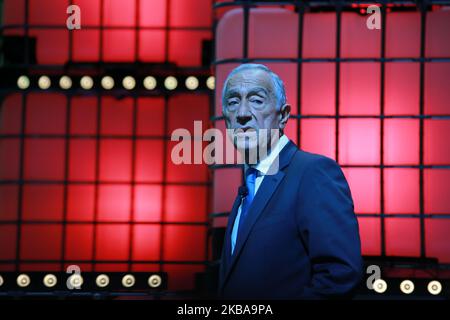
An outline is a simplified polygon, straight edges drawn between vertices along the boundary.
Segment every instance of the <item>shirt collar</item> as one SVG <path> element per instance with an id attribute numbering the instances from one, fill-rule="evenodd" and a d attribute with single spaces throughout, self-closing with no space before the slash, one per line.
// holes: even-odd
<path id="1" fill-rule="evenodd" d="M 286 146 L 289 141 L 288 137 L 284 134 L 279 138 L 279 139 L 275 146 L 271 151 L 268 156 L 263 159 L 257 164 L 255 168 L 259 171 L 261 175 L 266 175 L 275 159 L 279 154 L 284 147 Z M 249 167 L 246 163 L 245 165 L 245 171 Z"/>

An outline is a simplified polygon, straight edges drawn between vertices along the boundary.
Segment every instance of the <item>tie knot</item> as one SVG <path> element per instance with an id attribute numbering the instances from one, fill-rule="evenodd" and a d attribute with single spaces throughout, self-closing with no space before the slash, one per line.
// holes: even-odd
<path id="1" fill-rule="evenodd" d="M 257 170 L 257 169 L 253 167 L 249 167 L 246 171 L 246 177 L 253 176 L 257 176 L 259 172 L 259 170 Z"/>

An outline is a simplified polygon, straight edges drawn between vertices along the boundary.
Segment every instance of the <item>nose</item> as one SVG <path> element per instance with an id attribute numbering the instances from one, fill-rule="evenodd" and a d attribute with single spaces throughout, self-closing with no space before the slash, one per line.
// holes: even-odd
<path id="1" fill-rule="evenodd" d="M 244 125 L 252 119 L 252 115 L 250 111 L 249 107 L 245 101 L 244 101 L 240 104 L 236 117 L 237 121 L 240 125 Z"/>

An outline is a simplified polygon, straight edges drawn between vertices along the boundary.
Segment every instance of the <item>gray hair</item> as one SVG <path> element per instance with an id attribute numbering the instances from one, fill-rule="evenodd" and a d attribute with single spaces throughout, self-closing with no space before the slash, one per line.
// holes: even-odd
<path id="1" fill-rule="evenodd" d="M 231 77 L 240 72 L 246 70 L 262 70 L 266 72 L 270 75 L 275 93 L 275 97 L 277 102 L 277 110 L 280 110 L 282 106 L 286 104 L 287 101 L 284 84 L 280 77 L 270 69 L 266 66 L 262 64 L 246 63 L 247 64 L 242 64 L 232 70 L 228 75 L 224 83 L 222 91 L 222 109 L 226 102 L 225 99 L 225 95 L 227 88 L 229 80 Z"/>

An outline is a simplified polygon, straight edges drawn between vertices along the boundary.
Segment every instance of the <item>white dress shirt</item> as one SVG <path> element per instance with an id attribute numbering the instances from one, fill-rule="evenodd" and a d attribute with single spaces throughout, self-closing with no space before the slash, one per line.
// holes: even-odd
<path id="1" fill-rule="evenodd" d="M 258 170 L 258 174 L 255 180 L 255 196 L 265 176 L 268 172 L 272 164 L 275 159 L 286 145 L 290 141 L 284 133 L 279 139 L 277 143 L 273 149 L 269 154 L 269 155 L 262 160 L 254 167 Z M 238 229 L 241 212 L 242 200 L 233 226 L 231 238 L 231 245 L 232 247 L 231 252 L 233 255 L 237 237 Z M 249 165 L 245 165 L 245 169 L 246 171 Z"/>

